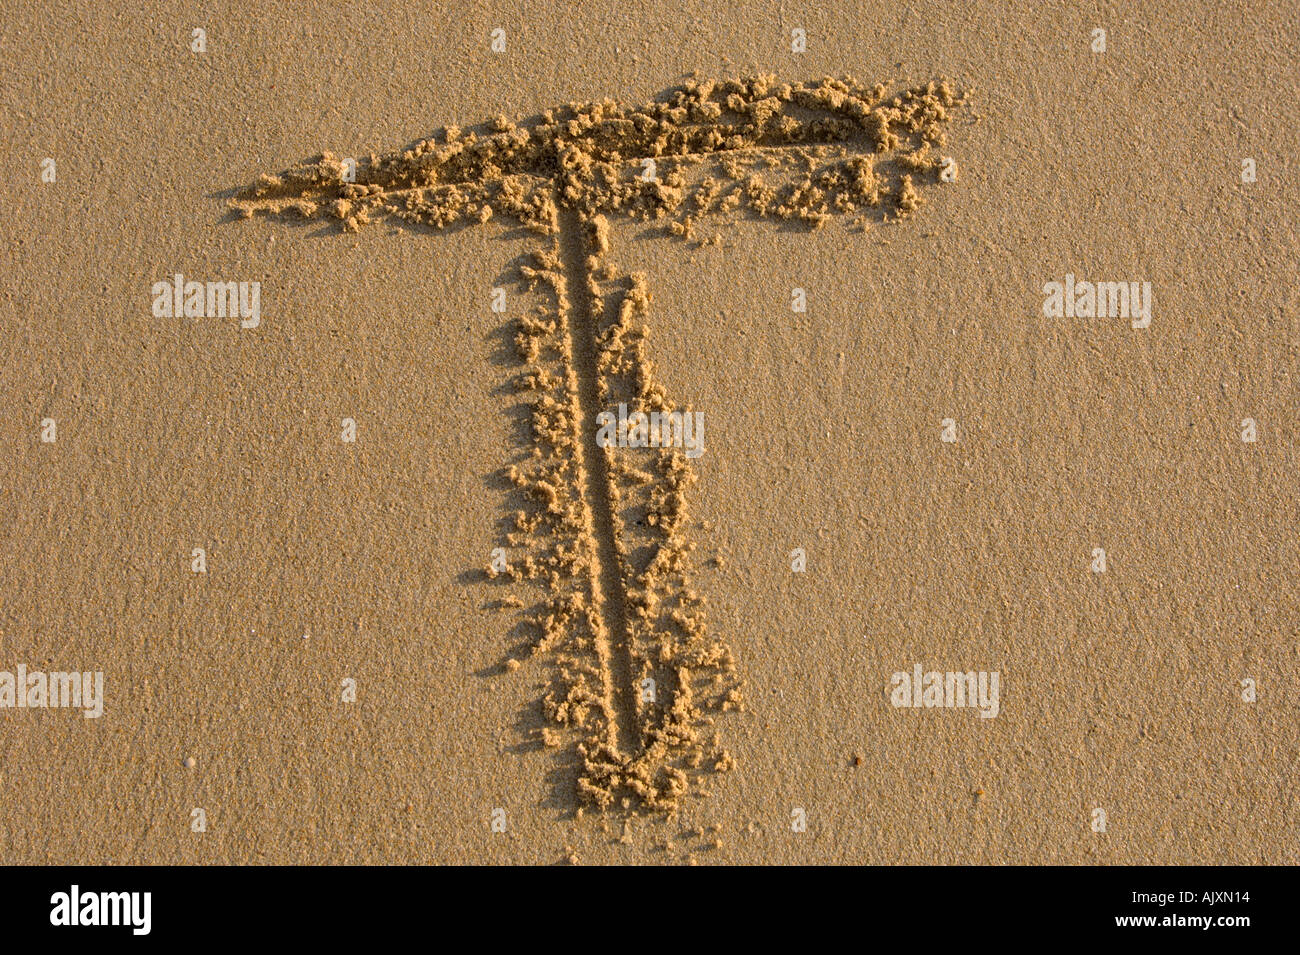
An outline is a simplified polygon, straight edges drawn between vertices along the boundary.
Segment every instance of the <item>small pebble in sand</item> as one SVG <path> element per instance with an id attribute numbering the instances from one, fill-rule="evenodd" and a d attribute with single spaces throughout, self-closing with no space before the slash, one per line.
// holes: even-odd
<path id="1" fill-rule="evenodd" d="M 183 759 L 183 765 L 187 768 L 194 768 L 197 762 L 195 758 L 190 756 Z"/>

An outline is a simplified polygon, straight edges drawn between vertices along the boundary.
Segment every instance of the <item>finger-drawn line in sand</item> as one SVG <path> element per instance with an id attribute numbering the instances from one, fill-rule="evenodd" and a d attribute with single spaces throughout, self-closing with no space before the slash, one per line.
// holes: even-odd
<path id="1" fill-rule="evenodd" d="M 545 655 L 553 667 L 543 706 L 552 727 L 540 731 L 548 746 L 574 740 L 581 762 L 577 785 L 580 800 L 598 807 L 672 809 L 702 772 L 729 770 L 733 761 L 710 728 L 714 713 L 743 706 L 731 651 L 706 630 L 703 598 L 692 585 L 686 493 L 695 476 L 681 447 L 613 448 L 596 442 L 596 414 L 621 402 L 644 413 L 675 411 L 646 351 L 649 292 L 644 275 L 620 276 L 609 264 L 609 216 L 668 221 L 667 232 L 702 245 L 720 241 L 695 234 L 700 220 L 713 213 L 738 213 L 820 227 L 834 214 L 856 215 L 859 224 L 906 215 L 922 204 L 917 181 L 939 181 L 945 124 L 960 98 L 943 82 L 890 95 L 884 85 L 867 87 L 850 78 L 791 85 L 764 78 L 716 83 L 693 81 L 650 104 L 632 106 L 608 100 L 553 108 L 524 126 L 501 117 L 480 133 L 447 126 L 441 137 L 351 166 L 327 154 L 278 175 L 265 175 L 231 201 L 241 215 L 268 214 L 334 219 L 348 232 L 385 217 L 440 229 L 506 216 L 542 237 L 520 278 L 547 302 L 519 320 L 515 342 L 524 371 L 515 381 L 531 405 L 531 444 L 508 474 L 530 505 L 514 513 L 505 542 L 517 551 L 502 577 L 541 585 L 546 599 L 527 612 L 537 636 L 527 656 Z"/>

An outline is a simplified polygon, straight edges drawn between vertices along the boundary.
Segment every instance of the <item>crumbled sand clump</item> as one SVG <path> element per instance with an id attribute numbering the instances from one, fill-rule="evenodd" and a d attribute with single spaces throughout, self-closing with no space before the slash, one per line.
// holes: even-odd
<path id="1" fill-rule="evenodd" d="M 700 214 L 744 209 L 753 215 L 822 225 L 831 215 L 891 206 L 903 215 L 920 201 L 901 177 L 904 172 L 936 182 L 948 118 L 961 99 L 946 81 L 889 95 L 884 84 L 867 87 L 848 77 L 793 85 L 762 77 L 748 80 L 689 83 L 661 102 L 632 106 L 608 100 L 547 110 L 532 126 L 516 126 L 501 116 L 479 133 L 448 126 L 441 137 L 425 140 L 406 150 L 369 158 L 355 165 L 355 181 L 347 181 L 350 165 L 329 153 L 281 174 L 263 176 L 230 204 L 247 217 L 259 212 L 335 218 L 349 231 L 386 216 L 438 228 L 504 216 L 546 235 L 558 231 L 558 206 L 569 206 L 587 216 L 621 214 L 643 219 L 675 218 L 677 234 L 688 235 Z M 761 172 L 797 166 L 801 175 L 780 185 L 770 184 Z"/>

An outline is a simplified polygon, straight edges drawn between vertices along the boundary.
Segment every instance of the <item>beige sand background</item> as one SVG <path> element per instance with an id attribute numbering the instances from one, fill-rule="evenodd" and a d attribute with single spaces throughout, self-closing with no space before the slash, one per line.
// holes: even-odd
<path id="1" fill-rule="evenodd" d="M 1291 5 L 1001 4 L 407 4 L 305 6 L 16 3 L 0 17 L 4 178 L 0 419 L 0 668 L 104 669 L 109 700 L 98 721 L 65 711 L 0 711 L 0 860 L 8 863 L 581 862 L 1296 862 L 1300 577 L 1297 81 L 1300 30 Z M 653 343 L 666 384 L 708 420 L 695 509 L 714 529 L 700 536 L 712 624 L 734 648 L 751 705 L 718 726 L 738 765 L 672 818 L 575 818 L 563 760 L 523 736 L 541 672 L 497 673 L 511 625 L 474 574 L 498 539 L 503 497 L 491 480 L 512 442 L 499 349 L 504 320 L 487 305 L 524 243 L 496 224 L 437 236 L 380 227 L 353 236 L 266 220 L 226 222 L 224 193 L 328 148 L 344 156 L 393 149 L 447 125 L 529 114 L 576 98 L 650 98 L 695 70 L 718 78 L 770 72 L 794 82 L 829 74 L 911 83 L 946 75 L 975 96 L 949 132 L 962 177 L 904 223 L 851 233 L 840 220 L 813 234 L 744 221 L 705 250 L 617 229 L 613 259 L 651 275 Z M 1002 714 L 894 710 L 885 693 L 891 672 L 925 667 L 1001 671 Z M 151 317 L 149 286 L 173 275 L 263 282 L 263 324 Z M 1042 318 L 1042 286 L 1065 275 L 1154 283 L 1153 324 Z M 941 418 L 958 419 L 960 443 L 939 442 Z M 209 573 L 189 573 L 192 547 L 207 547 Z M 339 442 L 339 418 L 360 423 L 356 445 Z M 58 420 L 57 444 L 39 443 L 41 418 Z M 809 290 L 806 315 L 789 310 L 793 286 Z M 358 703 L 338 702 L 343 678 L 358 680 Z M 1088 571 L 1094 546 L 1108 551 L 1107 574 Z M 1244 416 L 1260 423 L 1257 444 L 1239 440 Z M 189 52 L 194 26 L 208 31 L 208 53 Z M 1258 183 L 1240 183 L 1242 158 L 1258 161 Z M 492 28 L 507 30 L 507 54 L 489 52 Z M 57 158 L 58 182 L 39 181 L 43 157 Z M 1258 702 L 1240 701 L 1241 678 L 1258 680 Z M 1108 30 L 1106 54 L 1089 51 L 1092 28 Z M 808 52 L 789 52 L 794 27 L 808 30 Z M 807 549 L 807 572 L 790 573 L 793 548 Z M 208 832 L 190 832 L 193 808 L 206 808 Z M 493 808 L 507 810 L 507 833 L 489 831 Z M 808 832 L 791 832 L 792 808 L 807 810 Z M 1089 828 L 1095 806 L 1109 814 L 1106 834 Z"/>

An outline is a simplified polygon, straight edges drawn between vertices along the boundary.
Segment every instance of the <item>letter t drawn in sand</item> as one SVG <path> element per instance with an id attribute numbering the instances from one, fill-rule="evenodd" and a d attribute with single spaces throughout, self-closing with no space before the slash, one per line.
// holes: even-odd
<path id="1" fill-rule="evenodd" d="M 649 289 L 645 275 L 620 276 L 609 262 L 611 216 L 666 223 L 665 233 L 704 245 L 694 231 L 702 218 L 716 216 L 779 220 L 819 228 L 838 213 L 862 224 L 904 216 L 922 204 L 917 185 L 939 182 L 946 123 L 961 99 L 942 81 L 895 93 L 848 78 L 792 85 L 765 78 L 714 83 L 694 81 L 642 106 L 609 101 L 561 106 L 518 126 L 504 117 L 471 132 L 448 127 L 441 136 L 354 166 L 326 154 L 278 175 L 265 175 L 231 200 L 239 214 L 333 219 L 347 232 L 384 218 L 437 229 L 501 218 L 520 223 L 539 237 L 520 280 L 545 301 L 518 321 L 514 340 L 523 369 L 515 383 L 529 404 L 530 442 L 507 472 L 525 506 L 511 515 L 506 540 L 512 558 L 488 574 L 541 587 L 543 599 L 524 612 L 535 640 L 506 667 L 540 656 L 551 666 L 540 738 L 548 745 L 573 747 L 577 799 L 600 808 L 671 810 L 705 773 L 729 770 L 733 760 L 711 728 L 715 714 L 744 706 L 730 649 L 706 629 L 703 598 L 693 587 L 687 492 L 695 477 L 683 447 L 616 448 L 597 443 L 597 415 L 622 403 L 645 414 L 675 411 L 647 353 Z"/>

